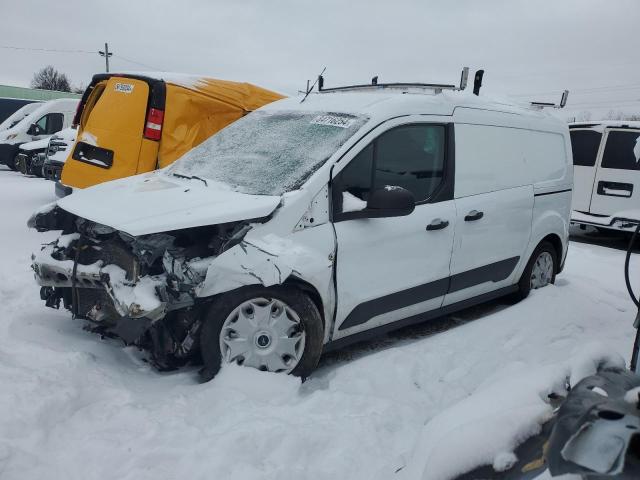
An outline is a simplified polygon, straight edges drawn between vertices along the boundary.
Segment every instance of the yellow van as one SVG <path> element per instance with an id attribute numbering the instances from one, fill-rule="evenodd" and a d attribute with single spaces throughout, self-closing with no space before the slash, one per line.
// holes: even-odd
<path id="1" fill-rule="evenodd" d="M 55 187 L 59 197 L 71 192 L 73 188 L 84 188 L 104 182 L 146 172 L 169 165 L 183 154 L 226 126 L 253 110 L 284 97 L 279 94 L 250 84 L 177 74 L 161 73 L 147 76 L 135 74 L 96 74 L 84 93 L 73 122 L 78 129 L 77 140 L 70 152 L 62 172 L 61 180 Z"/>

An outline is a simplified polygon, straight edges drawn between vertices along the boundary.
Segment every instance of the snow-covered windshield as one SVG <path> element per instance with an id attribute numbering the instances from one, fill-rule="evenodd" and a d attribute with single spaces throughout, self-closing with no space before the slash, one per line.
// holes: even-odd
<path id="1" fill-rule="evenodd" d="M 310 175 L 314 172 L 367 121 L 366 117 L 340 113 L 281 111 L 256 111 L 233 123 L 184 155 L 168 169 L 168 173 L 189 176 L 195 176 L 221 182 L 240 192 L 261 195 L 280 195 L 300 187 Z"/>

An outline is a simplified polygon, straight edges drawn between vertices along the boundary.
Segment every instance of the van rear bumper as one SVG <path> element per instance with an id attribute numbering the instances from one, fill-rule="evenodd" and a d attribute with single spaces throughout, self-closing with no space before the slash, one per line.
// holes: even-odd
<path id="1" fill-rule="evenodd" d="M 585 225 L 621 231 L 626 231 L 630 232 L 634 231 L 638 223 L 640 223 L 640 211 L 635 211 L 621 212 L 621 215 L 617 216 L 611 216 L 597 215 L 573 210 L 571 214 L 571 223 L 578 225 Z"/>
<path id="2" fill-rule="evenodd" d="M 71 194 L 73 191 L 72 187 L 67 186 L 63 184 L 59 181 L 55 181 L 55 193 L 58 198 L 62 198 L 66 196 Z"/>

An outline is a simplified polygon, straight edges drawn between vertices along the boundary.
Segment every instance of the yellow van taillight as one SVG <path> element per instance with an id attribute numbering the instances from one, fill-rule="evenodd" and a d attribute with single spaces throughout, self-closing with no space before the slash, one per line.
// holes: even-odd
<path id="1" fill-rule="evenodd" d="M 144 132 L 144 137 L 148 139 L 159 141 L 161 138 L 162 128 L 164 116 L 164 111 L 154 108 L 149 108 L 147 115 L 147 119 Z"/>

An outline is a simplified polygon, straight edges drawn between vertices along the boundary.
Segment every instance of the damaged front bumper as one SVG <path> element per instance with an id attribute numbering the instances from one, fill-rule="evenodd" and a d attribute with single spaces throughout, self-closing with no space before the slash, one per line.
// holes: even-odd
<path id="1" fill-rule="evenodd" d="M 174 368 L 197 353 L 199 344 L 197 340 L 203 311 L 208 300 L 200 298 L 197 293 L 207 275 L 207 270 L 219 253 L 238 243 L 249 227 L 243 222 L 202 227 L 134 237 L 110 227 L 77 217 L 53 204 L 42 208 L 29 219 L 28 226 L 39 231 L 61 230 L 63 234 L 55 241 L 44 246 L 32 256 L 32 266 L 36 281 L 41 287 L 40 295 L 48 307 L 58 308 L 62 305 L 73 313 L 73 317 L 90 321 L 91 329 L 105 335 L 119 337 L 127 344 L 133 344 L 151 352 L 152 362 L 161 369 Z"/>
<path id="2" fill-rule="evenodd" d="M 77 239 L 67 247 L 59 247 L 59 241 L 45 246 L 40 252 L 32 257 L 32 266 L 37 283 L 41 286 L 41 297 L 49 307 L 59 308 L 61 303 L 73 313 L 75 317 L 85 319 L 110 329 L 127 343 L 133 343 L 156 321 L 165 317 L 170 308 L 175 306 L 171 300 L 176 297 L 167 293 L 167 283 L 166 276 L 150 276 L 134 279 L 127 278 L 127 272 L 116 264 L 105 265 L 99 260 L 90 264 L 81 264 L 75 258 L 58 260 L 61 250 L 75 250 L 82 247 Z M 180 306 L 193 302 L 186 302 L 182 299 Z"/>

